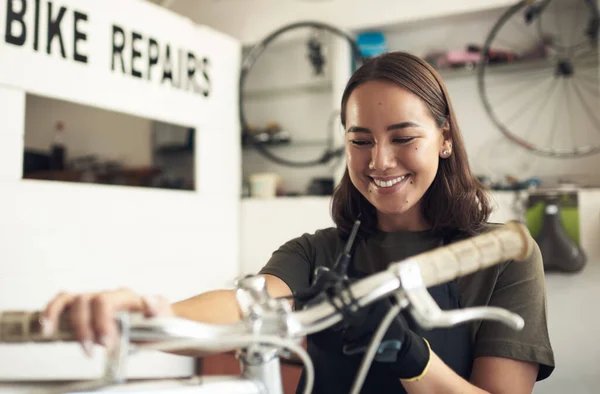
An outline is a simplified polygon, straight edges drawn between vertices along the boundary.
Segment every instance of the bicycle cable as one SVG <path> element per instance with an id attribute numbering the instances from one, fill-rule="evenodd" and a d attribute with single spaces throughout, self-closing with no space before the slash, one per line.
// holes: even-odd
<path id="1" fill-rule="evenodd" d="M 283 339 L 279 337 L 271 335 L 246 335 L 233 339 L 228 339 L 228 343 L 239 343 L 238 347 L 244 347 L 251 343 L 262 343 L 271 345 L 280 348 L 286 349 L 297 355 L 303 363 L 305 368 L 306 384 L 303 394 L 311 394 L 314 383 L 314 366 L 307 351 L 290 339 Z M 159 343 L 153 343 L 140 345 L 136 345 L 132 350 L 136 351 L 141 350 L 174 351 L 185 349 L 192 349 L 196 347 L 206 350 L 207 343 L 203 341 L 191 339 L 183 339 L 181 340 L 176 340 Z"/>
<path id="2" fill-rule="evenodd" d="M 400 304 L 394 304 L 385 316 L 374 335 L 364 356 L 350 394 L 358 394 L 365 380 L 380 343 L 387 330 L 396 316 L 397 316 L 401 309 Z"/>

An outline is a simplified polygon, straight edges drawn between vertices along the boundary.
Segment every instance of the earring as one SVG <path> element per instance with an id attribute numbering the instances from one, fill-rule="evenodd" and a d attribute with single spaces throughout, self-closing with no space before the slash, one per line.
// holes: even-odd
<path id="1" fill-rule="evenodd" d="M 450 154 L 450 150 L 446 149 L 441 153 L 446 157 L 448 157 Z"/>

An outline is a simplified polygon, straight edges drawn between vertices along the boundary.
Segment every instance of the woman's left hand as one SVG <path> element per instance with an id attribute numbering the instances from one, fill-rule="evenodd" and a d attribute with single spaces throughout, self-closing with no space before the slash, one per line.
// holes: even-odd
<path id="1" fill-rule="evenodd" d="M 432 356 L 428 342 L 411 330 L 403 316 L 399 313 L 394 318 L 382 339 L 374 361 L 388 364 L 391 370 L 402 380 L 410 380 L 418 378 L 426 371 Z M 380 324 L 393 306 L 389 297 L 376 302 L 368 307 L 362 308 L 355 318 L 343 331 L 344 353 L 350 355 L 364 353 L 368 347 Z"/>

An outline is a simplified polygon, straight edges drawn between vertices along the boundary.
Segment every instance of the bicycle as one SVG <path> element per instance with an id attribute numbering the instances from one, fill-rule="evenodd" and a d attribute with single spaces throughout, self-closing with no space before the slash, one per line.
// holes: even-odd
<path id="1" fill-rule="evenodd" d="M 518 315 L 501 308 L 491 307 L 475 307 L 458 310 L 442 311 L 426 289 L 508 260 L 525 260 L 532 254 L 534 242 L 524 224 L 512 221 L 489 232 L 460 241 L 390 264 L 386 270 L 353 282 L 346 282 L 326 297 L 314 298 L 312 303 L 301 310 L 294 311 L 286 298 L 270 298 L 266 291 L 264 278 L 260 276 L 248 276 L 236 282 L 236 294 L 242 313 L 242 319 L 233 324 L 221 325 L 201 323 L 174 317 L 146 318 L 138 314 L 121 313 L 117 317 L 121 332 L 119 343 L 107 356 L 104 376 L 97 380 L 80 382 L 51 389 L 36 391 L 44 394 L 84 392 L 119 393 L 128 392 L 194 394 L 234 393 L 255 394 L 283 394 L 280 372 L 280 357 L 295 353 L 304 365 L 306 372 L 305 394 L 311 392 L 314 379 L 314 373 L 310 357 L 300 344 L 304 336 L 321 331 L 341 322 L 345 308 L 356 311 L 384 297 L 393 296 L 397 302 L 382 320 L 367 349 L 353 387 L 353 393 L 359 392 L 381 340 L 393 318 L 401 309 L 410 307 L 409 311 L 418 323 L 426 328 L 448 327 L 479 319 L 499 321 L 518 331 L 524 327 L 524 320 Z M 152 380 L 142 383 L 128 382 L 126 378 L 127 358 L 136 353 L 149 350 L 172 351 L 195 349 L 205 354 L 236 351 L 241 365 L 241 376 L 194 377 L 176 380 Z M 74 335 L 64 316 L 52 338 L 41 337 L 40 312 L 16 311 L 0 311 L 0 343 L 13 343 L 61 341 L 74 341 Z"/>

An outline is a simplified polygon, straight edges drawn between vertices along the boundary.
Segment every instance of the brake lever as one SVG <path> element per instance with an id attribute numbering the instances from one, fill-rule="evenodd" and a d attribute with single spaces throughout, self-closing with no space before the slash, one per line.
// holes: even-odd
<path id="1" fill-rule="evenodd" d="M 467 322 L 477 320 L 490 320 L 500 322 L 516 330 L 522 330 L 525 323 L 522 317 L 505 309 L 496 307 L 473 307 L 456 310 L 446 311 L 441 310 L 428 291 L 423 281 L 418 264 L 412 261 L 408 261 L 399 265 L 396 273 L 400 281 L 402 292 L 410 305 L 409 311 L 419 325 L 427 329 L 438 327 L 448 327 Z"/>

